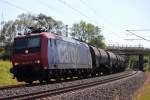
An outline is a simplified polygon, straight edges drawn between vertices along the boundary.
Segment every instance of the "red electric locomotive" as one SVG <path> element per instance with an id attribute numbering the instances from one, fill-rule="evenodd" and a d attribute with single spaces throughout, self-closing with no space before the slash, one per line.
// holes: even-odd
<path id="1" fill-rule="evenodd" d="M 82 43 L 73 39 L 62 37 L 46 32 L 42 32 L 42 33 L 26 35 L 27 36 L 21 36 L 17 37 L 14 39 L 13 52 L 12 59 L 13 67 L 11 71 L 17 79 L 19 81 L 24 81 L 28 83 L 31 83 L 36 80 L 43 81 L 49 81 L 49 78 L 54 78 L 62 76 L 65 77 L 78 75 L 79 76 L 85 75 L 89 74 L 92 68 L 92 63 L 91 54 L 88 45 L 84 43 Z M 86 72 L 87 74 L 84 73 Z"/>

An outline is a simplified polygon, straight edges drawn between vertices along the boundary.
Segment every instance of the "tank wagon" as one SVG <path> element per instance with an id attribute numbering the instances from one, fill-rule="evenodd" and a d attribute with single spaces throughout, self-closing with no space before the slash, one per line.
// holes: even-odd
<path id="1" fill-rule="evenodd" d="M 62 77 L 64 78 L 71 77 L 78 77 L 82 78 L 86 77 L 95 76 L 103 74 L 114 73 L 122 71 L 126 68 L 125 63 L 125 58 L 121 56 L 115 54 L 111 52 L 106 51 L 102 49 L 91 46 L 85 43 L 80 42 L 74 39 L 64 37 L 55 35 L 51 33 L 45 32 L 40 32 L 42 33 L 31 34 L 24 36 L 19 36 L 14 39 L 13 47 L 12 60 L 13 67 L 11 71 L 18 81 L 23 81 L 28 83 L 32 83 L 34 81 L 38 80 L 41 82 L 45 81 L 49 81 L 52 78 L 58 79 Z"/>

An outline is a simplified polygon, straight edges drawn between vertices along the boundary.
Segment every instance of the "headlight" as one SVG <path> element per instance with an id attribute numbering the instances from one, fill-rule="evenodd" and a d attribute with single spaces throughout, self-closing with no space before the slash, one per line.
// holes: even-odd
<path id="1" fill-rule="evenodd" d="M 19 65 L 19 63 L 15 62 L 14 64 L 15 66 Z"/>
<path id="2" fill-rule="evenodd" d="M 40 62 L 40 60 L 37 60 L 38 65 Z"/>
<path id="3" fill-rule="evenodd" d="M 35 63 L 39 64 L 40 62 L 40 60 L 36 60 Z"/>

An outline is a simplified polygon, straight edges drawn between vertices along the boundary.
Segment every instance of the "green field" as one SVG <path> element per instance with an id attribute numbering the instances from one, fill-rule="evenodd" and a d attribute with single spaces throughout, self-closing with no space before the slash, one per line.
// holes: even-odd
<path id="1" fill-rule="evenodd" d="M 11 62 L 9 61 L 4 61 L 0 60 L 0 87 L 4 86 L 11 85 L 19 84 L 19 82 L 18 82 L 14 79 L 12 79 L 13 76 L 9 71 L 12 66 Z"/>

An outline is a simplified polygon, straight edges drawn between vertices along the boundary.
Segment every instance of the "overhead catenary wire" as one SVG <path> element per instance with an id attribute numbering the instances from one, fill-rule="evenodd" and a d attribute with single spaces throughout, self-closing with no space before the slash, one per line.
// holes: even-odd
<path id="1" fill-rule="evenodd" d="M 86 18 L 91 20 L 91 17 L 88 16 L 84 14 L 79 10 L 73 7 L 69 4 L 66 2 L 62 0 L 57 0 L 66 6 L 70 8 L 78 13 L 83 16 L 86 17 Z M 103 25 L 101 25 L 101 27 L 105 27 L 107 30 L 111 32 L 111 33 L 115 33 L 117 32 L 113 32 L 111 28 L 109 26 L 109 28 Z M 96 15 L 95 9 L 94 11 L 92 8 L 90 8 L 91 12 L 92 10 L 95 15 Z M 93 19 L 92 17 L 92 20 L 96 23 L 100 22 L 98 21 L 93 20 Z M 117 35 L 114 36 L 119 38 L 121 38 Z M 86 6 L 87 6 L 87 4 L 83 4 Z M 80 1 L 83 3 L 85 2 Z M 112 26 L 114 26 L 113 24 Z M 124 31 L 123 29 L 122 31 Z M 89 7 L 88 6 L 88 8 L 89 8 Z M 109 25 L 110 25 L 110 24 L 109 23 Z"/>
<path id="2" fill-rule="evenodd" d="M 69 4 L 66 2 L 62 0 L 57 0 L 62 3 L 68 7 L 81 15 L 90 20 L 92 19 L 92 20 L 94 19 L 90 17 L 85 14 L 79 10 L 73 7 Z M 10 2 L 6 0 L 0 0 L 0 2 L 2 2 L 8 5 L 21 10 L 29 12 L 32 12 L 30 11 L 29 10 L 17 5 Z M 150 40 L 147 39 L 142 37 L 143 36 L 140 36 L 132 32 L 132 34 L 140 38 L 149 42 L 150 42 Z M 130 34 L 131 32 L 132 31 L 150 31 L 150 29 L 140 29 L 138 30 L 130 30 Z M 93 11 L 94 14 L 96 15 L 95 9 L 94 11 L 90 6 L 89 10 L 90 8 L 92 12 Z M 79 0 L 83 3 L 84 3 L 83 0 Z M 86 4 L 85 3 L 85 5 L 86 5 Z M 49 6 L 49 8 L 50 8 L 50 7 Z"/>
<path id="3" fill-rule="evenodd" d="M 113 26 L 114 26 L 110 21 L 103 16 L 101 16 L 102 21 L 104 21 L 107 25 L 105 26 L 106 25 L 101 25 L 101 26 L 106 28 L 106 29 L 112 33 L 116 34 L 116 32 L 111 29 L 112 27 Z M 83 0 L 79 0 L 82 4 L 92 12 L 93 12 L 94 15 L 98 18 L 100 17 L 98 16 L 96 10 L 89 5 Z M 100 20 L 96 21 L 98 24 L 99 21 Z M 120 38 L 117 34 L 116 36 Z M 109 26 L 108 25 L 111 25 L 111 27 Z M 120 27 L 119 26 L 119 28 L 120 28 Z"/>
<path id="4" fill-rule="evenodd" d="M 94 9 L 87 5 L 87 3 L 82 0 L 79 0 L 83 5 L 93 12 L 93 14 L 97 15 L 96 11 Z"/>
<path id="5" fill-rule="evenodd" d="M 79 0 L 80 2 L 92 12 L 93 12 L 93 13 L 98 19 L 96 11 L 94 9 L 87 5 L 87 3 L 82 0 Z M 96 24 L 97 23 L 99 22 L 95 20 Z"/>
<path id="6" fill-rule="evenodd" d="M 23 11 L 26 11 L 28 13 L 33 13 L 33 11 L 26 9 L 17 5 L 10 2 L 6 0 L 0 0 L 0 2 L 1 2 L 13 7 Z M 49 8 L 54 10 L 55 9 L 50 6 L 49 5 L 49 4 L 43 2 L 43 1 L 39 2 Z"/>
<path id="7" fill-rule="evenodd" d="M 79 10 L 73 7 L 69 4 L 66 2 L 62 0 L 58 0 L 58 1 L 66 6 L 76 12 L 89 20 L 94 21 L 96 23 L 98 22 L 95 21 L 90 17 L 83 13 Z"/>
<path id="8" fill-rule="evenodd" d="M 150 31 L 150 29 L 137 29 L 135 30 L 129 30 L 132 31 Z"/>
<path id="9" fill-rule="evenodd" d="M 43 4 L 44 7 L 48 7 L 47 8 L 54 11 L 55 9 L 55 12 L 58 12 L 58 10 L 56 9 L 48 3 L 47 3 L 42 0 L 38 0 L 42 6 Z M 63 13 L 61 12 L 59 10 L 59 13 Z M 55 13 L 56 14 L 58 15 L 58 13 Z M 60 14 L 59 15 L 60 17 Z"/>
<path id="10" fill-rule="evenodd" d="M 150 40 L 147 39 L 142 37 L 143 36 L 140 36 L 132 32 L 131 31 L 150 31 L 150 29 L 139 29 L 135 30 L 125 30 L 128 32 L 130 31 L 130 33 L 135 36 L 141 38 L 139 39 L 123 39 L 126 40 L 131 40 L 129 41 L 138 40 L 144 40 L 150 42 Z M 86 7 L 92 11 L 94 11 L 92 12 L 96 15 L 97 14 L 95 10 L 89 6 L 88 6 L 86 2 L 83 1 L 85 0 L 80 0 L 80 2 L 86 6 Z M 102 19 L 108 22 L 108 20 L 105 20 L 104 18 Z M 120 28 L 120 27 L 119 26 L 119 28 Z"/>
<path id="11" fill-rule="evenodd" d="M 130 38 L 132 39 L 123 39 L 129 41 L 140 40 L 144 40 L 142 39 L 136 39 Z"/>
<path id="12" fill-rule="evenodd" d="M 90 17 L 86 15 L 79 10 L 73 7 L 69 4 L 66 2 L 62 0 L 58 0 L 59 2 L 70 8 L 81 15 L 90 20 L 96 22 L 94 23 L 98 23 L 99 22 Z M 96 14 L 96 12 L 93 13 Z"/>
<path id="13" fill-rule="evenodd" d="M 57 0 L 60 2 L 64 4 L 65 5 L 78 13 L 83 16 L 90 20 L 95 22 L 96 23 L 98 22 L 94 20 L 92 20 L 94 19 L 84 14 L 79 10 L 73 7 L 66 2 L 62 0 Z M 19 6 L 9 2 L 5 0 L 0 0 L 0 2 L 2 2 L 6 4 L 16 8 L 24 11 L 30 12 L 32 12 L 28 10 Z M 53 8 L 48 5 L 49 4 L 44 3 L 42 4 L 45 5 L 50 8 Z"/>
<path id="14" fill-rule="evenodd" d="M 19 6 L 9 2 L 5 0 L 0 0 L 0 2 L 2 2 L 8 5 L 18 9 L 21 10 L 29 12 L 32 12 L 28 10 Z"/>
<path id="15" fill-rule="evenodd" d="M 133 31 L 131 30 L 125 30 L 135 36 L 140 38 L 148 42 L 150 42 L 150 40 L 147 39 L 134 33 L 130 31 Z"/>

